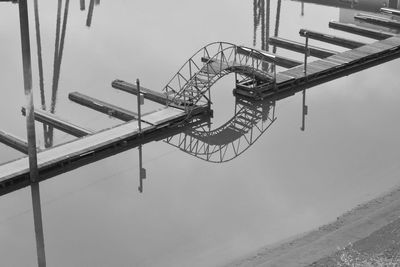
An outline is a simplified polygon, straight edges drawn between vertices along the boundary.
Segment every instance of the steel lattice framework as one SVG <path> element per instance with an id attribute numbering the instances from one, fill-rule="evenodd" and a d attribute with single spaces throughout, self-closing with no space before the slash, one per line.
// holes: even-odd
<path id="1" fill-rule="evenodd" d="M 272 124 L 276 120 L 275 115 L 275 102 L 269 101 L 254 103 L 248 101 L 236 99 L 235 108 L 235 115 L 225 124 L 214 130 L 210 130 L 206 123 L 200 125 L 200 126 L 181 133 L 177 135 L 167 138 L 165 142 L 176 147 L 189 154 L 206 161 L 217 163 L 227 162 L 239 156 L 257 141 L 260 137 Z"/>
<path id="2" fill-rule="evenodd" d="M 194 106 L 211 105 L 210 92 L 210 88 L 222 77 L 230 73 L 242 75 L 252 80 L 266 83 L 270 83 L 274 81 L 274 75 L 272 74 L 275 68 L 272 64 L 267 64 L 274 61 L 273 56 L 269 56 L 257 50 L 224 42 L 216 42 L 207 45 L 199 50 L 191 57 L 186 62 L 172 78 L 164 88 L 165 93 L 170 101 L 169 103 L 178 103 L 188 111 Z"/>

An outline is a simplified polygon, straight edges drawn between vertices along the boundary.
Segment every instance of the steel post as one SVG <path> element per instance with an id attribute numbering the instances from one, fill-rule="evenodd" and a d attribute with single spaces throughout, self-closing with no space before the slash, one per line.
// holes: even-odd
<path id="1" fill-rule="evenodd" d="M 137 101 L 138 117 L 138 121 L 139 133 L 141 133 L 141 98 L 140 83 L 139 79 L 136 79 L 136 84 L 138 92 L 137 93 Z"/>
<path id="2" fill-rule="evenodd" d="M 306 89 L 303 89 L 302 96 L 302 123 L 301 130 L 304 131 L 305 129 L 305 116 L 306 116 L 308 112 L 308 108 L 306 104 Z M 304 34 L 306 38 L 305 44 L 304 63 L 304 74 L 306 80 L 307 78 L 307 60 L 310 53 L 309 50 L 309 39 L 307 31 Z"/>
<path id="3" fill-rule="evenodd" d="M 309 53 L 309 47 L 308 49 L 309 39 L 308 34 L 306 31 L 304 34 L 306 38 L 305 45 L 304 62 L 304 74 L 307 78 L 307 64 Z"/>

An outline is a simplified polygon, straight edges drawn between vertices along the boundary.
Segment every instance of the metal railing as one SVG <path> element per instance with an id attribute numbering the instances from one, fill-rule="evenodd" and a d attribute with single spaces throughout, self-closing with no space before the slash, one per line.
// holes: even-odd
<path id="1" fill-rule="evenodd" d="M 238 73 L 246 76 L 252 79 L 257 79 L 275 82 L 276 76 L 275 57 L 269 53 L 225 42 L 216 42 L 207 45 L 199 50 L 192 56 L 185 63 L 171 79 L 164 88 L 165 93 L 169 100 L 169 104 L 173 103 L 184 107 L 186 111 L 195 106 L 211 105 L 211 101 L 210 88 L 222 77 L 230 73 Z"/>

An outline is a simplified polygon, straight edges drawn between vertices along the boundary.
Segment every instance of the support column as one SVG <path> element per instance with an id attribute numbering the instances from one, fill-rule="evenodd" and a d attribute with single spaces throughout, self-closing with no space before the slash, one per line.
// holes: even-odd
<path id="1" fill-rule="evenodd" d="M 138 115 L 138 119 L 139 135 L 140 135 L 142 130 L 141 125 L 141 107 L 144 103 L 144 97 L 142 93 L 141 92 L 140 83 L 139 79 L 136 79 L 137 95 L 137 103 Z M 143 191 L 143 181 L 146 177 L 146 171 L 143 167 L 142 158 L 142 145 L 139 145 L 139 181 L 140 183 L 138 189 L 141 194 Z"/>
<path id="2" fill-rule="evenodd" d="M 306 40 L 305 43 L 304 62 L 304 74 L 306 80 L 307 78 L 307 72 L 308 56 L 310 55 L 309 44 L 309 39 L 308 34 L 309 33 L 305 32 L 305 36 Z M 301 130 L 304 131 L 305 129 L 305 116 L 307 115 L 308 111 L 308 107 L 306 104 L 306 89 L 303 89 L 302 95 L 303 93 L 302 104 L 302 123 Z"/>
<path id="3" fill-rule="evenodd" d="M 27 132 L 28 152 L 30 172 L 32 203 L 33 208 L 36 242 L 38 262 L 38 267 L 45 267 L 46 265 L 43 233 L 41 209 L 40 203 L 39 178 L 37 163 L 36 138 L 35 130 L 34 109 L 32 87 L 31 53 L 30 48 L 29 26 L 28 13 L 27 0 L 19 0 L 19 15 L 20 21 L 21 43 L 22 51 L 23 71 L 24 87 L 26 99 L 26 126 Z"/>

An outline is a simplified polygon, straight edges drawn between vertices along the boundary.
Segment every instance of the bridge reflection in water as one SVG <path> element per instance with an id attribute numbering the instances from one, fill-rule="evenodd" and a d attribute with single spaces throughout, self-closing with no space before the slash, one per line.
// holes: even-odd
<path id="1" fill-rule="evenodd" d="M 243 153 L 259 139 L 263 133 L 265 133 L 276 119 L 275 114 L 275 101 L 266 100 L 264 101 L 252 101 L 236 98 L 235 107 L 235 114 L 231 119 L 217 129 L 211 130 L 208 123 L 203 123 L 199 125 L 174 136 L 167 138 L 165 142 L 180 149 L 184 152 L 203 160 L 216 163 L 223 163 L 234 159 Z"/>

